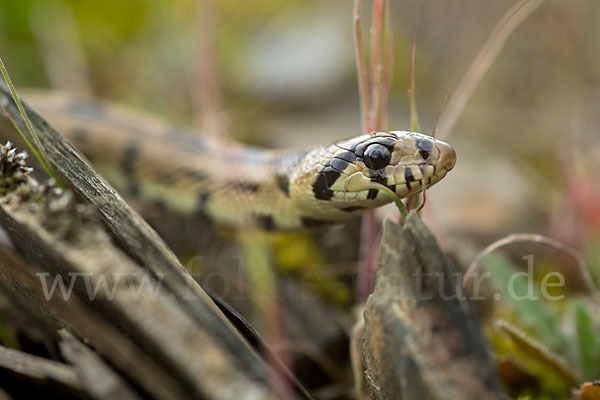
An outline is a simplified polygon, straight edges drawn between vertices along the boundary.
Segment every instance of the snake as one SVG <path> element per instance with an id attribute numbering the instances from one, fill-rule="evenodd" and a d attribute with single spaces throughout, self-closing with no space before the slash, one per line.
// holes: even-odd
<path id="1" fill-rule="evenodd" d="M 221 225 L 233 227 L 250 226 L 272 231 L 293 231 L 341 223 L 356 217 L 365 211 L 391 202 L 392 198 L 382 190 L 382 185 L 403 199 L 439 182 L 455 166 L 456 153 L 451 145 L 428 135 L 409 131 L 385 131 L 360 134 L 328 144 L 301 149 L 268 149 L 250 146 L 231 140 L 204 136 L 192 130 L 173 126 L 158 118 L 111 103 L 79 95 L 53 91 L 44 92 L 36 91 L 25 94 L 24 99 L 79 150 L 118 191 L 125 191 L 184 215 L 200 214 Z"/>

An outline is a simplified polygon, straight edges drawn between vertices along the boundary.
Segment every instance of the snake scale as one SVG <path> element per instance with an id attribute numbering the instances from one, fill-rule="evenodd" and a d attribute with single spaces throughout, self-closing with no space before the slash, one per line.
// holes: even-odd
<path id="1" fill-rule="evenodd" d="M 391 198 L 373 184 L 385 185 L 401 198 L 415 193 L 441 180 L 455 165 L 456 153 L 450 145 L 426 135 L 412 132 L 396 131 L 364 134 L 330 144 L 302 150 L 271 150 L 252 147 L 231 141 L 209 140 L 195 133 L 176 128 L 160 120 L 113 105 L 65 93 L 49 92 L 31 92 L 23 98 L 77 147 L 118 190 L 132 192 L 147 200 L 158 203 L 178 212 L 203 214 L 220 224 L 232 226 L 252 225 L 269 230 L 296 230 L 346 221 L 364 211 L 390 202 Z"/>

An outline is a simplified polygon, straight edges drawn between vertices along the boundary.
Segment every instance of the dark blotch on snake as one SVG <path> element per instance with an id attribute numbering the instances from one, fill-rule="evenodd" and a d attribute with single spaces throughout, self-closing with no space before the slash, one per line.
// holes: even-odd
<path id="1" fill-rule="evenodd" d="M 137 180 L 135 172 L 135 161 L 139 158 L 140 152 L 139 148 L 136 143 L 131 142 L 127 144 L 123 152 L 121 164 L 121 167 L 129 181 L 129 190 L 135 195 L 139 194 L 139 187 L 136 182 Z"/>
<path id="2" fill-rule="evenodd" d="M 124 171 L 127 175 L 134 175 L 134 164 L 139 156 L 140 152 L 136 143 L 130 143 L 125 146 L 123 153 L 121 166 Z"/>
<path id="3" fill-rule="evenodd" d="M 345 212 L 352 212 L 360 210 L 364 210 L 366 208 L 362 206 L 350 206 L 348 207 L 342 208 L 341 210 Z"/>
<path id="4" fill-rule="evenodd" d="M 343 172 L 349 164 L 347 161 L 339 158 L 334 158 L 329 162 L 330 166 L 339 172 Z"/>
<path id="5" fill-rule="evenodd" d="M 258 225 L 259 227 L 269 231 L 271 231 L 275 229 L 275 222 L 273 216 L 269 215 L 256 215 L 255 217 Z"/>
<path id="6" fill-rule="evenodd" d="M 423 159 L 426 160 L 428 159 L 432 151 L 433 147 L 433 141 L 429 139 L 417 139 L 416 142 L 416 146 L 420 153 Z"/>
<path id="7" fill-rule="evenodd" d="M 410 182 L 415 181 L 415 179 L 413 175 L 412 171 L 410 167 L 405 167 L 405 172 L 404 170 L 405 178 L 406 182 Z"/>
<path id="8" fill-rule="evenodd" d="M 233 187 L 238 189 L 242 191 L 252 192 L 256 192 L 260 189 L 260 185 L 256 183 L 248 182 L 236 181 L 229 184 Z"/>
<path id="9" fill-rule="evenodd" d="M 333 167 L 328 164 L 326 164 L 326 165 L 321 171 L 325 176 L 328 187 L 331 187 L 341 175 L 341 172 L 337 170 Z"/>
<path id="10" fill-rule="evenodd" d="M 203 172 L 196 169 L 190 169 L 192 168 L 183 170 L 183 175 L 197 181 L 202 181 L 208 179 L 208 178 L 207 174 Z"/>
<path id="11" fill-rule="evenodd" d="M 331 222 L 305 217 L 301 217 L 301 221 L 304 227 L 310 228 L 311 227 L 317 227 L 326 225 L 330 223 Z"/>
<path id="12" fill-rule="evenodd" d="M 157 182 L 167 185 L 171 184 L 173 181 L 173 177 L 169 171 L 161 170 L 155 171 L 154 178 Z"/>
<path id="13" fill-rule="evenodd" d="M 314 195 L 317 199 L 324 200 L 330 200 L 333 196 L 333 191 L 329 189 L 332 184 L 340 177 L 341 173 L 333 167 L 328 162 L 322 170 L 321 170 L 312 186 Z"/>
<path id="14" fill-rule="evenodd" d="M 159 211 L 159 212 L 164 213 L 168 212 L 168 206 L 164 199 L 156 199 L 152 201 L 153 206 Z"/>
<path id="15" fill-rule="evenodd" d="M 199 196 L 198 201 L 198 205 L 197 207 L 200 214 L 204 214 L 207 204 L 210 199 L 211 195 L 209 192 L 201 192 Z"/>
<path id="16" fill-rule="evenodd" d="M 349 162 L 347 163 L 352 163 L 356 161 L 356 156 L 354 152 L 350 151 L 344 151 L 344 152 L 337 154 L 334 157 L 334 159 L 339 159 Z"/>
<path id="17" fill-rule="evenodd" d="M 315 181 L 312 186 L 313 192 L 316 198 L 320 200 L 330 200 L 334 195 L 333 191 L 329 189 L 329 187 L 327 183 L 327 179 L 324 173 L 319 173 Z"/>
<path id="18" fill-rule="evenodd" d="M 369 172 L 371 181 L 386 185 L 387 181 L 386 174 L 384 169 L 376 170 L 374 170 L 370 169 Z"/>
<path id="19" fill-rule="evenodd" d="M 289 178 L 287 175 L 283 174 L 277 174 L 276 177 L 276 182 L 279 188 L 284 192 L 287 197 L 289 197 Z"/>

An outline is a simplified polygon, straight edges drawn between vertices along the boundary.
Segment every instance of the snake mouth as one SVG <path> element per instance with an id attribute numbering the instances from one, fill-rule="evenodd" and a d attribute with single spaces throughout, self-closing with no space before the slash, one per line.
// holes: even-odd
<path id="1" fill-rule="evenodd" d="M 440 153 L 439 161 L 434 164 L 429 164 L 425 162 L 419 164 L 390 166 L 386 167 L 386 174 L 378 177 L 371 177 L 363 172 L 357 172 L 347 177 L 341 190 L 333 190 L 333 198 L 346 201 L 353 200 L 362 201 L 379 199 L 380 200 L 387 198 L 382 194 L 380 195 L 379 185 L 385 186 L 401 198 L 418 192 L 433 185 L 443 179 L 446 175 L 454 166 L 456 156 L 451 153 L 455 150 L 451 149 L 446 153 Z"/>

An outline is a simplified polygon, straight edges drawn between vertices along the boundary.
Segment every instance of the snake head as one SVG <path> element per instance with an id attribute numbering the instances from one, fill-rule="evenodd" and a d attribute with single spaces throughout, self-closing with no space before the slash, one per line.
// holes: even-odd
<path id="1" fill-rule="evenodd" d="M 390 197 L 378 189 L 378 184 L 386 186 L 401 198 L 418 192 L 438 182 L 454 167 L 456 160 L 455 150 L 447 143 L 420 133 L 400 131 L 391 131 L 363 135 L 338 142 L 326 148 L 326 162 L 321 162 L 320 170 L 312 182 L 312 192 L 316 199 L 326 201 L 337 209 L 350 212 L 379 206 L 391 201 Z"/>

